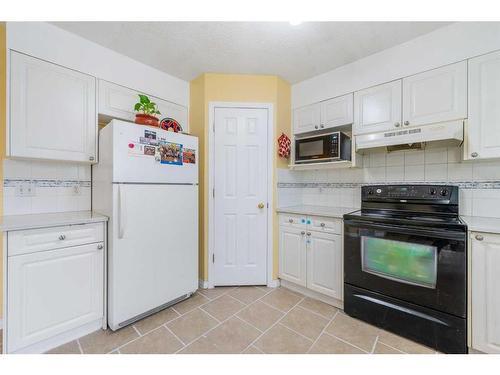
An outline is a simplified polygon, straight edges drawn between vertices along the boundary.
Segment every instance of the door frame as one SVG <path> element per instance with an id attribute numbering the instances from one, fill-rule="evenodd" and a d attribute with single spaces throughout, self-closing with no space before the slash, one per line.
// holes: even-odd
<path id="1" fill-rule="evenodd" d="M 209 103 L 208 126 L 208 165 L 209 169 L 208 176 L 208 236 L 207 240 L 208 244 L 208 273 L 206 282 L 203 287 L 214 288 L 214 279 L 213 275 L 214 271 L 213 263 L 211 260 L 214 254 L 215 242 L 215 204 L 214 197 L 212 193 L 215 185 L 215 160 L 214 156 L 215 138 L 214 132 L 215 126 L 215 110 L 218 108 L 263 109 L 267 110 L 268 131 L 267 158 L 267 201 L 268 205 L 267 214 L 267 286 L 274 287 L 277 285 L 277 280 L 273 280 L 273 209 L 274 205 L 273 198 L 274 187 L 273 180 L 273 171 L 274 161 L 273 157 L 274 145 L 274 105 L 270 103 L 227 102 L 221 102 L 215 101 Z"/>

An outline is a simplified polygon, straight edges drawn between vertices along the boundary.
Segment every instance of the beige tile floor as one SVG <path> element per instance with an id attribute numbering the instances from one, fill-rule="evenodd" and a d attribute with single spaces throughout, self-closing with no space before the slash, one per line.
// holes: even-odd
<path id="1" fill-rule="evenodd" d="M 116 332 L 109 330 L 96 332 L 52 350 L 48 353 L 127 353 L 240 353 L 251 354 L 274 353 L 321 353 L 356 354 L 369 353 L 392 354 L 414 353 L 433 354 L 433 350 L 350 317 L 334 307 L 283 288 L 272 289 L 264 287 L 221 287 L 209 290 L 200 290 L 191 298 Z"/>

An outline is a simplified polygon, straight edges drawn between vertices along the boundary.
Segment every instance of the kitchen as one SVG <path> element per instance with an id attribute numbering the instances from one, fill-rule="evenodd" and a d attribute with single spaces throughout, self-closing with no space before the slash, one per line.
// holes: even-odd
<path id="1" fill-rule="evenodd" d="M 3 164 L 3 353 L 193 353 L 344 353 L 500 353 L 498 272 L 500 265 L 500 111 L 495 104 L 500 97 L 500 23 L 423 23 L 418 31 L 399 23 L 378 32 L 388 35 L 398 28 L 406 39 L 315 75 L 291 76 L 203 72 L 188 80 L 136 60 L 99 37 L 113 32 L 113 25 L 86 23 L 8 22 L 0 26 L 6 65 L 2 67 L 7 89 L 3 122 L 7 149 Z M 161 122 L 155 126 L 138 125 L 133 105 L 155 102 Z M 141 29 L 141 25 L 122 23 L 114 36 Z M 296 26 L 286 23 L 261 27 L 294 28 L 320 27 L 306 23 Z M 63 104 L 57 116 L 46 109 Z M 246 32 L 234 25 L 227 25 L 232 32 Z M 428 50 L 440 52 L 418 59 Z"/>

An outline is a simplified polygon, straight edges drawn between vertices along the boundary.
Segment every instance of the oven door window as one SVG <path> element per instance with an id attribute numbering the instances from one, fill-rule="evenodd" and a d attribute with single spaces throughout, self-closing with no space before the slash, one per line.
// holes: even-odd
<path id="1" fill-rule="evenodd" d="M 365 236 L 361 236 L 361 250 L 362 270 L 375 275 L 403 283 L 425 287 L 434 289 L 436 287 L 437 275 L 437 265 L 438 251 L 437 247 L 414 243 L 397 241 Z"/>

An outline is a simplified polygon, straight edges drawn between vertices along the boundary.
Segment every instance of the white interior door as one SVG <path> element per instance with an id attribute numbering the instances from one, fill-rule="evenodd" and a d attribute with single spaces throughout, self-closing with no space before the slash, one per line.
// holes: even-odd
<path id="1" fill-rule="evenodd" d="M 255 285 L 267 283 L 267 209 L 267 171 L 268 155 L 267 150 L 268 110 L 259 108 L 215 108 L 214 165 L 214 180 L 215 184 L 214 201 L 214 229 L 215 236 L 212 262 L 214 263 L 213 285 Z"/>

